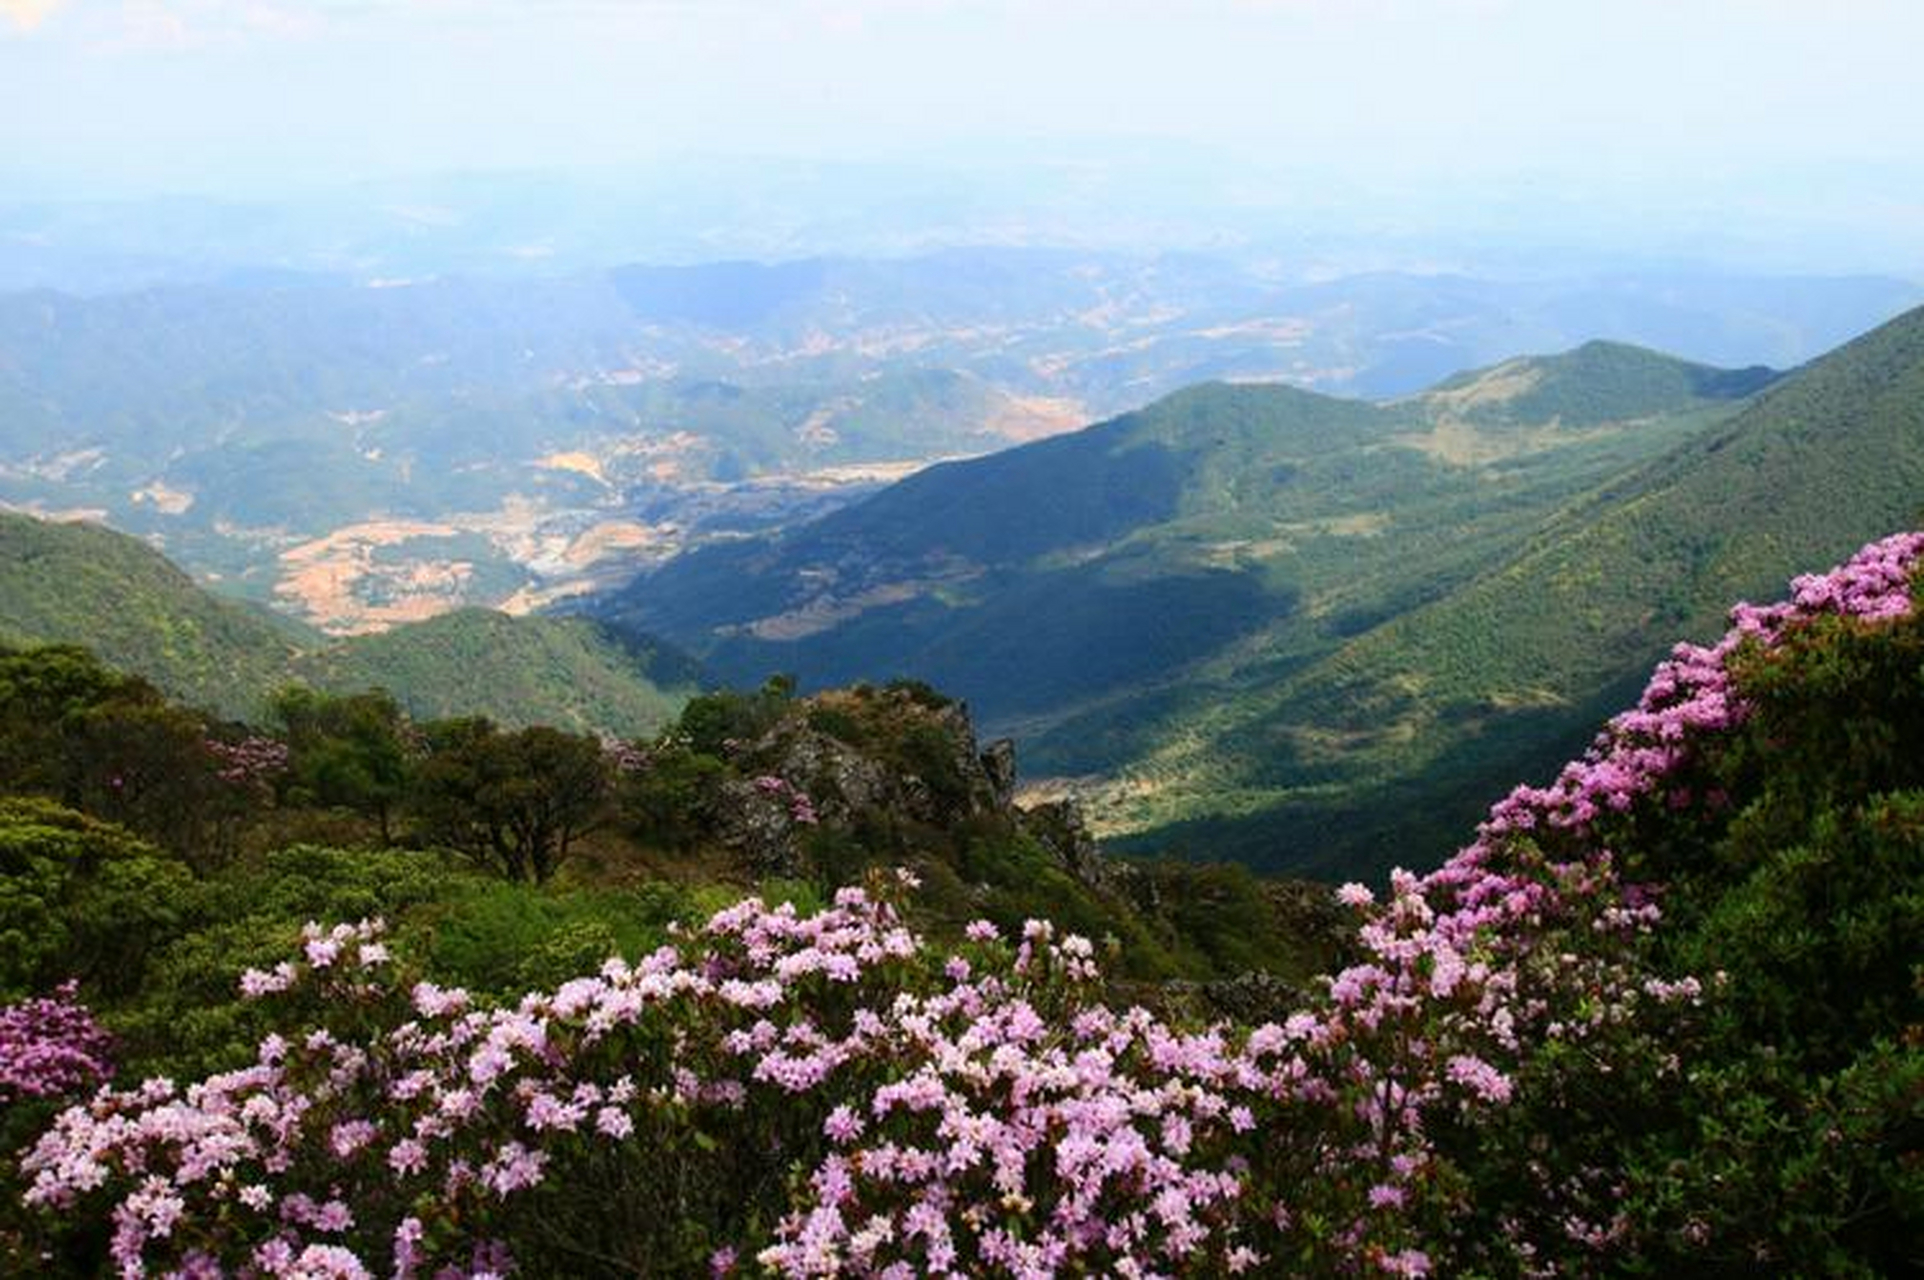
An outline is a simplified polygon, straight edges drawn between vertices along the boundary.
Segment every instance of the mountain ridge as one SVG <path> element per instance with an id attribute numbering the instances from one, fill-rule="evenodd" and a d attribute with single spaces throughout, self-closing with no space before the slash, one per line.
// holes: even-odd
<path id="1" fill-rule="evenodd" d="M 1567 456 L 1584 475 L 1625 441 L 1666 435 L 1685 412 L 1713 413 L 1730 402 L 1700 399 L 1685 389 L 1721 376 L 1718 370 L 1644 352 L 1638 361 L 1668 374 L 1670 416 L 1650 420 L 1647 395 L 1630 423 L 1592 396 L 1587 432 L 1542 423 L 1530 434 L 1462 427 L 1488 442 L 1467 462 L 1433 437 L 1458 423 L 1450 404 L 1429 398 L 1387 404 L 1339 398 L 1284 385 L 1211 383 L 1180 390 L 1144 408 L 1078 431 L 983 458 L 935 466 L 817 521 L 768 537 L 698 551 L 656 571 L 597 612 L 670 635 L 695 648 L 728 677 L 751 683 L 769 668 L 793 669 L 826 685 L 880 673 L 853 661 L 813 657 L 835 630 L 876 632 L 863 652 L 890 650 L 912 663 L 925 645 L 952 648 L 937 632 L 941 620 L 970 631 L 969 604 L 1012 588 L 1076 597 L 1135 592 L 1147 581 L 1202 592 L 1215 606 L 1187 613 L 1243 619 L 1185 651 L 1191 658 L 1297 606 L 1300 583 L 1262 580 L 1302 542 L 1359 543 L 1385 533 L 1405 495 L 1469 521 L 1476 504 L 1499 506 L 1544 454 Z M 1003 714 L 994 685 L 939 664 L 919 674 L 966 692 L 992 716 Z M 1235 576 L 1256 583 L 1275 607 L 1262 609 L 1249 591 L 1223 587 Z M 1143 604 L 1153 614 L 1168 606 L 1166 589 Z"/>
<path id="2" fill-rule="evenodd" d="M 408 710 L 427 717 L 485 714 L 508 725 L 544 724 L 628 736 L 650 732 L 671 718 L 703 679 L 688 658 L 649 638 L 615 630 L 584 618 L 515 617 L 487 610 L 464 610 L 370 635 L 332 639 L 254 606 L 214 595 L 142 540 L 87 522 L 55 522 L 0 510 L 0 645 L 81 643 L 113 666 L 143 677 L 173 696 L 235 718 L 259 720 L 278 686 L 298 681 L 339 693 L 386 686 Z"/>
<path id="3" fill-rule="evenodd" d="M 824 684 L 908 674 L 965 695 L 995 732 L 1021 731 L 1032 775 L 1089 797 L 1102 830 L 1136 849 L 1171 847 L 1331 875 L 1378 868 L 1389 847 L 1423 840 L 1424 860 L 1446 853 L 1445 822 L 1376 815 L 1439 801 L 1459 828 L 1501 780 L 1574 748 L 1673 628 L 1709 626 L 1726 596 L 1774 589 L 1797 562 L 1821 562 L 1907 521 L 1901 465 L 1866 503 L 1850 479 L 1866 462 L 1846 457 L 1795 521 L 1833 530 L 1827 539 L 1761 536 L 1744 545 L 1745 571 L 1681 576 L 1674 551 L 1646 546 L 1602 603 L 1563 593 L 1532 611 L 1490 614 L 1492 591 L 1535 600 L 1520 581 L 1495 575 L 1621 510 L 1622 539 L 1677 468 L 1692 470 L 1749 436 L 1737 421 L 1866 394 L 1865 355 L 1924 324 L 1920 310 L 1793 372 L 1712 368 L 1627 344 L 1603 341 L 1458 374 L 1419 396 L 1377 405 L 1258 385 L 1204 384 L 1069 436 L 928 472 L 787 534 L 698 553 L 640 580 L 602 607 L 611 618 L 660 630 L 736 681 L 783 669 Z M 1736 500 L 1745 469 L 1722 466 L 1665 507 L 1664 528 L 1695 529 L 1679 508 Z M 1767 530 L 1777 497 L 1767 494 L 1729 514 L 1732 528 Z M 1764 472 L 1817 478 L 1827 469 L 1807 463 Z M 1904 454 L 1905 430 L 1866 449 Z M 1395 658 L 1426 646 L 1436 666 Z M 1269 823 L 1278 807 L 1311 816 Z M 1584 627 L 1598 609 L 1610 626 Z"/>
<path id="4" fill-rule="evenodd" d="M 1501 767 L 1541 768 L 1580 741 L 1576 725 L 1621 698 L 1634 671 L 1659 655 L 1670 634 L 1708 635 L 1729 599 L 1775 594 L 1796 564 L 1823 561 L 1924 515 L 1924 308 L 1892 321 L 1775 382 L 1740 412 L 1561 513 L 1512 557 L 1446 598 L 1371 630 L 1266 700 L 1269 712 L 1246 709 L 1239 727 L 1207 739 L 1238 760 L 1255 761 L 1249 745 L 1317 727 L 1369 738 L 1387 758 L 1426 746 L 1435 760 L 1444 749 L 1433 727 L 1453 714 L 1508 725 L 1502 761 L 1461 776 L 1448 768 L 1429 789 L 1399 786 L 1424 770 L 1407 764 L 1366 788 L 1375 801 L 1351 799 L 1355 809 L 1440 806 L 1436 825 L 1461 824 L 1486 797 L 1481 779 Z M 1303 789 L 1308 815 L 1299 822 L 1201 821 L 1161 833 L 1218 849 L 1227 841 L 1248 858 L 1281 839 L 1317 849 L 1269 865 L 1333 869 L 1356 861 L 1359 843 L 1341 837 L 1342 815 L 1318 811 L 1309 791 L 1330 778 L 1257 764 L 1237 773 L 1241 785 Z M 1393 823 L 1374 832 L 1373 866 L 1392 856 Z M 1451 745 L 1469 751 L 1497 736 L 1489 727 Z M 1501 661 L 1489 660 L 1479 637 L 1503 636 Z"/>

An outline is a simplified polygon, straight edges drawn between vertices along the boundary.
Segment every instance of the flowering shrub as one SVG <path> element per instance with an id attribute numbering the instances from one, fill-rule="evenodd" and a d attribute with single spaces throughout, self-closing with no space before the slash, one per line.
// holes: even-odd
<path id="1" fill-rule="evenodd" d="M 107 1078 L 111 1073 L 109 1052 L 112 1039 L 96 1024 L 91 1013 L 76 1002 L 76 985 L 68 982 L 49 996 L 31 999 L 0 1008 L 0 1108 L 21 1100 L 58 1098 L 75 1094 Z"/>
<path id="2" fill-rule="evenodd" d="M 752 780 L 752 784 L 758 792 L 786 805 L 790 820 L 801 825 L 816 825 L 819 819 L 811 799 L 806 793 L 783 778 L 772 775 L 759 775 Z"/>
<path id="3" fill-rule="evenodd" d="M 10 1153 L 32 1138 L 61 1104 L 106 1080 L 111 1074 L 112 1038 L 97 1024 L 91 1012 L 76 1002 L 76 984 L 69 982 L 48 995 L 0 1006 L 0 1148 Z M 0 1212 L 0 1274 L 23 1275 L 46 1270 L 46 1259 L 28 1243 L 18 1212 Z M 0 1195 L 17 1204 L 22 1189 L 10 1165 L 0 1161 Z"/>
<path id="4" fill-rule="evenodd" d="M 268 790 L 289 771 L 290 751 L 287 744 L 277 739 L 258 735 L 251 735 L 232 741 L 211 738 L 205 739 L 204 744 L 218 764 L 217 775 L 221 780 L 237 786 Z"/>
<path id="5" fill-rule="evenodd" d="M 462 992 L 398 984 L 377 923 L 310 930 L 299 956 L 241 980 L 254 998 L 313 1001 L 318 1023 L 266 1041 L 255 1064 L 184 1089 L 157 1080 L 65 1112 L 24 1161 L 31 1203 L 110 1217 L 120 1271 L 250 1265 L 270 1274 L 436 1273 L 507 1246 L 559 1266 L 568 1246 L 531 1230 L 589 1169 L 630 1182 L 677 1160 L 719 1174 L 703 1222 L 736 1230 L 698 1242 L 781 1274 L 1252 1271 L 1271 1259 L 1364 1259 L 1383 1274 L 1421 1274 L 1432 1265 L 1423 1243 L 1446 1235 L 1455 1179 L 1425 1130 L 1509 1103 L 1516 1062 L 1592 983 L 1617 977 L 1607 943 L 1646 917 L 1605 906 L 1603 879 L 1549 867 L 1458 890 L 1440 914 L 1408 876 L 1364 935 L 1372 961 L 1335 978 L 1326 1007 L 1253 1032 L 1187 1031 L 1098 1002 L 1092 945 L 1038 922 L 1011 942 L 980 924 L 957 953 L 941 957 L 899 922 L 889 903 L 856 889 L 813 917 L 747 900 L 633 967 L 620 962 L 507 1009 L 477 1010 Z M 1562 962 L 1539 966 L 1495 933 L 1528 916 L 1542 938 L 1577 920 Z M 676 1248 L 660 1229 L 600 1241 L 633 1265 Z"/>
<path id="6" fill-rule="evenodd" d="M 1909 616 L 1912 604 L 1911 580 L 1924 546 L 1924 533 L 1902 533 L 1870 545 L 1830 574 L 1795 578 L 1790 601 L 1769 606 L 1740 604 L 1731 611 L 1732 628 L 1714 646 L 1677 645 L 1670 659 L 1659 665 L 1636 708 L 1614 718 L 1587 756 L 1568 765 L 1549 788 L 1520 787 L 1495 807 L 1466 856 L 1476 857 L 1511 834 L 1575 833 L 1580 842 L 1603 816 L 1628 813 L 1639 800 L 1654 795 L 1690 760 L 1693 741 L 1740 724 L 1749 709 L 1734 687 L 1733 658 L 1748 649 L 1772 650 L 1820 618 L 1843 618 L 1875 623 Z M 1686 790 L 1669 795 L 1672 807 L 1684 808 L 1698 800 Z M 1713 793 L 1701 799 L 1720 808 L 1729 797 Z"/>
<path id="7" fill-rule="evenodd" d="M 1706 750 L 1753 713 L 1733 670 L 1825 621 L 1870 628 L 1908 615 L 1922 535 L 1877 543 L 1830 576 L 1799 580 L 1788 605 L 1737 609 L 1731 634 L 1711 648 L 1679 647 L 1641 699 L 1547 789 L 1521 788 L 1496 807 L 1473 843 L 1427 877 L 1396 872 L 1383 896 L 1354 884 L 1339 893 L 1358 918 L 1359 960 L 1281 1024 L 1194 1027 L 1105 1003 L 1091 943 L 1035 921 L 1014 937 L 980 921 L 953 950 L 934 947 L 899 917 L 891 888 L 848 889 L 817 914 L 744 900 L 633 964 L 621 960 L 502 1008 L 402 975 L 378 922 L 308 928 L 298 955 L 242 978 L 244 992 L 284 1010 L 252 1065 L 181 1088 L 166 1079 L 102 1094 L 62 1114 L 22 1161 L 30 1204 L 107 1228 L 119 1272 L 320 1276 L 756 1272 L 793 1276 L 1526 1273 L 1600 1270 L 1638 1244 L 1631 1171 L 1583 1131 L 1593 1118 L 1654 1113 L 1692 1078 L 1678 1051 L 1717 984 L 1661 966 L 1662 886 L 1627 881 L 1614 846 L 1676 811 L 1721 807 L 1704 782 Z"/>

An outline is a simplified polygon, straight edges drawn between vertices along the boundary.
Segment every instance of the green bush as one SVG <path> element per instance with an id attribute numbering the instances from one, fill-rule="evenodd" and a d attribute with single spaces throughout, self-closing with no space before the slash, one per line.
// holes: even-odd
<path id="1" fill-rule="evenodd" d="M 645 767 L 620 777 L 615 791 L 624 822 L 638 839 L 652 846 L 679 852 L 691 849 L 705 836 L 718 786 L 728 772 L 721 758 L 671 741 L 662 744 L 649 753 Z"/>
<path id="2" fill-rule="evenodd" d="M 41 992 L 72 976 L 110 999 L 141 987 L 153 951 L 174 934 L 194 907 L 196 887 L 186 866 L 122 829 L 41 799 L 0 799 L 0 1001 Z"/>
<path id="3" fill-rule="evenodd" d="M 698 752 L 714 756 L 727 756 L 731 744 L 751 742 L 773 727 L 793 699 L 795 685 L 792 677 L 774 676 L 754 693 L 723 691 L 695 697 L 685 706 L 672 733 Z"/>

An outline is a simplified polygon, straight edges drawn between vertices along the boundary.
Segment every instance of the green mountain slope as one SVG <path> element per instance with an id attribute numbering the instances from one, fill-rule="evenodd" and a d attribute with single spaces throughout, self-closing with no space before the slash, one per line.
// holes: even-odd
<path id="1" fill-rule="evenodd" d="M 1568 352 L 1548 357 L 1523 357 L 1447 379 L 1418 398 L 1439 409 L 1480 423 L 1520 425 L 1556 422 L 1569 427 L 1592 426 L 1671 412 L 1692 400 L 1724 400 L 1749 395 L 1769 384 L 1778 375 L 1764 368 L 1725 370 L 1689 363 L 1642 347 L 1594 340 Z"/>
<path id="2" fill-rule="evenodd" d="M 1766 390 L 1742 413 L 1566 508 L 1511 556 L 1446 597 L 1379 626 L 1291 678 L 1154 726 L 1162 744 L 1127 770 L 1137 799 L 1109 820 L 1152 833 L 1149 843 L 1176 841 L 1265 865 L 1346 874 L 1440 852 L 1510 775 L 1540 773 L 1563 755 L 1674 635 L 1707 636 L 1732 598 L 1775 596 L 1798 565 L 1827 562 L 1924 514 L 1924 311 L 1914 311 L 1837 350 Z"/>
<path id="3" fill-rule="evenodd" d="M 296 647 L 305 637 L 296 625 L 210 595 L 153 548 L 134 538 L 87 523 L 54 523 L 0 511 L 0 644 L 17 645 L 55 641 L 84 643 L 113 665 L 142 675 L 184 700 L 238 714 L 285 676 Z"/>
<path id="4" fill-rule="evenodd" d="M 1728 416 L 1771 373 L 1716 370 L 1636 348 L 1596 342 L 1567 355 L 1516 360 L 1385 406 L 1271 385 L 1203 385 L 1080 432 L 977 460 L 932 468 L 855 505 L 782 535 L 705 550 L 672 563 L 605 604 L 608 615 L 688 645 L 724 678 L 747 685 L 778 669 L 819 685 L 910 675 L 960 693 L 995 731 L 1019 733 L 1032 773 L 1098 776 L 1152 756 L 1252 690 L 1267 689 L 1392 619 L 1440 598 L 1516 552 L 1556 514 Z"/>
<path id="5" fill-rule="evenodd" d="M 338 692 L 386 687 L 418 718 L 482 714 L 513 726 L 539 723 L 626 735 L 648 734 L 673 717 L 700 682 L 697 670 L 686 658 L 665 646 L 582 619 L 521 618 L 470 609 L 377 634 L 332 641 L 289 621 L 209 594 L 147 543 L 93 524 L 51 522 L 0 512 L 0 645 L 85 644 L 113 666 L 141 675 L 184 701 L 242 719 L 258 719 L 274 689 L 295 680 Z"/>
<path id="6" fill-rule="evenodd" d="M 416 720 L 483 714 L 510 726 L 544 724 L 577 732 L 606 731 L 630 737 L 650 732 L 674 717 L 699 684 L 699 671 L 685 656 L 651 641 L 631 638 L 585 618 L 517 617 L 471 608 L 381 633 L 344 640 L 301 659 L 294 668 L 301 680 L 322 688 L 342 690 L 382 687 L 395 692 L 404 709 Z"/>

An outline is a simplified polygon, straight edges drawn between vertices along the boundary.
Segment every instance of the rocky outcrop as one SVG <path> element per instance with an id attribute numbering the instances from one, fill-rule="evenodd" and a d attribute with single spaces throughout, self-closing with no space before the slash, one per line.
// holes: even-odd
<path id="1" fill-rule="evenodd" d="M 1179 1010 L 1211 1020 L 1226 1019 L 1250 1026 L 1268 1022 L 1280 1022 L 1304 1007 L 1309 993 L 1304 986 L 1272 974 L 1252 971 L 1230 978 L 1207 981 L 1174 981 L 1162 984 L 1160 1007 L 1172 1011 Z"/>
<path id="2" fill-rule="evenodd" d="M 1072 800 L 1058 800 L 1016 810 L 1018 826 L 1052 854 L 1060 864 L 1083 882 L 1096 887 L 1110 887 L 1113 878 L 1112 866 L 1102 853 L 1078 805 Z"/>
<path id="3" fill-rule="evenodd" d="M 878 828 L 940 832 L 998 828 L 1029 835 L 1078 878 L 1094 886 L 1103 880 L 1105 861 L 1074 802 L 1054 802 L 1026 811 L 1015 804 L 1017 773 L 1015 745 L 1006 738 L 980 747 L 967 707 L 916 686 L 831 691 L 794 701 L 773 724 L 752 741 L 731 744 L 730 765 L 735 776 L 721 783 L 714 808 L 715 835 L 755 875 L 798 876 L 810 872 L 811 848 L 837 833 L 872 833 Z"/>
<path id="4" fill-rule="evenodd" d="M 1107 858 L 1074 801 L 1016 804 L 1017 756 L 1011 741 L 979 744 L 967 708 L 921 685 L 861 686 L 796 698 L 789 686 L 773 683 L 755 695 L 728 695 L 696 717 L 679 750 L 698 753 L 686 776 L 700 778 L 699 839 L 721 845 L 749 875 L 844 883 L 889 866 L 912 869 L 924 878 L 915 903 L 949 928 L 981 916 L 1013 928 L 1026 916 L 1052 916 L 1091 937 L 1133 947 L 1138 968 L 1120 986 L 1155 977 L 1143 991 L 1122 990 L 1122 999 L 1181 1006 L 1200 1015 L 1259 1021 L 1299 1006 L 1307 976 L 1338 967 L 1353 943 L 1353 921 L 1326 885 L 1258 880 L 1242 869 Z"/>
<path id="5" fill-rule="evenodd" d="M 999 808 L 1013 808 L 1017 781 L 1016 750 L 1014 740 L 1003 738 L 990 743 L 980 754 L 979 758 L 982 769 L 992 789 L 992 802 Z"/>

